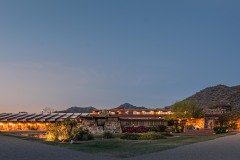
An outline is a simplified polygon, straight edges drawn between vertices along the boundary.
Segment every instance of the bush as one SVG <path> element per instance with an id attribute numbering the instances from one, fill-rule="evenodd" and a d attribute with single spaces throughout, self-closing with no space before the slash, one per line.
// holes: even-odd
<path id="1" fill-rule="evenodd" d="M 232 123 L 231 124 L 230 122 L 229 127 L 233 129 L 237 129 L 238 128 L 238 124 L 234 122 Z"/>
<path id="2" fill-rule="evenodd" d="M 121 139 L 134 140 L 138 140 L 140 136 L 139 134 L 133 133 L 125 133 L 124 135 L 120 137 Z"/>
<path id="3" fill-rule="evenodd" d="M 168 132 L 165 132 L 163 133 L 160 134 L 167 137 L 172 137 L 174 135 L 172 133 Z"/>
<path id="4" fill-rule="evenodd" d="M 179 133 L 183 132 L 184 128 L 184 126 L 180 125 L 174 125 L 173 128 L 174 132 Z"/>
<path id="5" fill-rule="evenodd" d="M 58 122 L 47 125 L 47 132 L 46 136 L 47 140 L 52 141 L 59 141 L 63 142 L 73 140 L 77 141 L 80 140 L 89 140 L 94 139 L 93 135 L 90 134 L 88 130 L 84 130 L 80 127 L 78 127 L 75 121 L 65 120 L 67 121 Z"/>
<path id="6" fill-rule="evenodd" d="M 140 135 L 139 139 L 142 140 L 151 140 L 162 139 L 165 137 L 159 133 L 155 132 L 146 132 L 148 133 L 144 133 L 140 134 Z"/>
<path id="7" fill-rule="evenodd" d="M 93 140 L 94 138 L 93 134 L 88 134 L 88 140 Z"/>
<path id="8" fill-rule="evenodd" d="M 79 133 L 78 140 L 86 140 L 94 139 L 93 135 L 89 133 L 89 130 L 81 130 Z M 91 139 L 89 139 L 89 138 L 90 138 Z"/>
<path id="9" fill-rule="evenodd" d="M 34 126 L 30 126 L 29 130 L 36 130 L 38 129 Z"/>
<path id="10" fill-rule="evenodd" d="M 79 128 L 74 128 L 72 131 L 72 137 L 71 135 L 72 140 L 78 141 L 77 140 L 81 139 L 81 136 L 83 135 L 80 134 L 82 130 L 82 128 L 78 127 Z"/>
<path id="11" fill-rule="evenodd" d="M 167 127 L 163 125 L 157 125 L 159 126 L 154 126 L 149 128 L 150 131 L 157 132 L 165 132 Z"/>
<path id="12" fill-rule="evenodd" d="M 57 139 L 56 135 L 52 132 L 48 132 L 46 135 L 46 140 L 49 141 L 55 141 Z"/>
<path id="13" fill-rule="evenodd" d="M 89 135 L 85 134 L 81 137 L 81 140 L 86 141 L 88 140 L 88 136 Z"/>
<path id="14" fill-rule="evenodd" d="M 147 128 L 143 126 L 138 126 L 140 127 L 125 127 L 121 130 L 124 132 L 133 133 L 143 133 L 148 131 L 148 128 Z"/>
<path id="15" fill-rule="evenodd" d="M 113 133 L 109 131 L 104 131 L 103 136 L 104 139 L 109 139 L 113 138 Z"/>
<path id="16" fill-rule="evenodd" d="M 224 127 L 218 126 L 213 128 L 215 133 L 217 134 L 226 133 L 228 132 L 227 127 Z"/>
<path id="17" fill-rule="evenodd" d="M 166 138 L 164 136 L 159 133 L 155 132 L 148 132 L 146 133 L 139 133 L 141 134 L 133 133 L 125 133 L 121 138 L 121 139 L 134 140 L 153 140 Z"/>

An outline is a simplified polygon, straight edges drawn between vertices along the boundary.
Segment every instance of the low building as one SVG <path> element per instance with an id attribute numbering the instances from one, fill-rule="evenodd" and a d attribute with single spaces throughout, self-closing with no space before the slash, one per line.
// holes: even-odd
<path id="1" fill-rule="evenodd" d="M 136 109 L 138 110 L 130 109 L 108 109 L 103 110 L 95 110 L 90 114 L 85 116 L 81 116 L 83 126 L 88 126 L 87 129 L 88 129 L 93 133 L 98 133 L 104 131 L 102 130 L 107 130 L 119 133 L 123 127 L 133 127 L 143 126 L 148 127 L 160 125 L 168 125 L 167 121 L 165 120 L 164 116 L 171 114 L 172 114 L 172 112 L 168 110 L 150 109 Z"/>
<path id="2" fill-rule="evenodd" d="M 78 118 L 81 114 L 82 113 L 43 113 L 39 114 L 35 113 L 30 114 L 26 112 L 20 112 L 18 113 L 0 113 L 0 130 L 46 130 L 46 125 L 49 123 L 54 123 L 58 121 L 62 121 L 67 119 L 74 120 Z"/>
<path id="3" fill-rule="evenodd" d="M 207 108 L 203 110 L 204 116 L 205 117 L 204 120 L 204 128 L 208 128 L 211 129 L 216 126 L 219 126 L 220 125 L 219 118 L 222 115 L 226 113 L 232 112 L 231 111 L 232 109 L 230 105 L 217 105 L 210 108 Z"/>

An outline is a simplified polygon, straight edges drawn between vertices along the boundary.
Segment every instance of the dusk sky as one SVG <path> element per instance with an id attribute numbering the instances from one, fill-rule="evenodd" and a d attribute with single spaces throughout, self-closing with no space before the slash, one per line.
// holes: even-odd
<path id="1" fill-rule="evenodd" d="M 222 84 L 230 86 L 239 85 L 240 76 L 239 72 L 240 64 L 240 1 L 223 0 L 189 1 L 174 0 L 168 1 L 152 0 L 15 0 L 0 0 L 0 112 L 17 112 L 21 111 L 34 112 L 41 112 L 43 108 L 50 107 L 58 110 L 62 110 L 72 106 L 78 106 L 82 107 L 93 106 L 99 108 L 112 108 L 127 102 L 137 106 L 143 106 L 151 108 L 160 108 L 185 98 L 206 87 Z"/>

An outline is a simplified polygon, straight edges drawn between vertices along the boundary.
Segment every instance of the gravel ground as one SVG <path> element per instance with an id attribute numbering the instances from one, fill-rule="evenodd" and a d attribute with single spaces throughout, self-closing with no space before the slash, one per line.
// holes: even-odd
<path id="1" fill-rule="evenodd" d="M 197 143 L 184 146 L 177 148 L 155 153 L 139 156 L 132 158 L 129 159 L 134 160 L 240 160 L 240 134 L 236 134 L 238 135 L 229 136 L 220 138 L 213 140 Z"/>
<path id="2" fill-rule="evenodd" d="M 1 136 L 0 134 L 0 160 L 111 160 L 111 158 L 106 157 L 102 157 L 95 155 L 67 149 L 56 146 L 53 146 L 36 142 L 33 142 L 16 138 L 15 137 Z"/>

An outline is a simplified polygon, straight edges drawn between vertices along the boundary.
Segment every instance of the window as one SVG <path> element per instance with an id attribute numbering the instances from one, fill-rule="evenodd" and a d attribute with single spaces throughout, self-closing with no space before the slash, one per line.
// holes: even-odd
<path id="1" fill-rule="evenodd" d="M 115 112 L 110 112 L 111 115 L 115 115 Z"/>
<path id="2" fill-rule="evenodd" d="M 10 130 L 12 129 L 12 125 L 10 123 L 8 126 L 9 131 Z"/>
<path id="3" fill-rule="evenodd" d="M 149 115 L 151 113 L 149 112 L 145 112 L 145 115 Z"/>
<path id="4" fill-rule="evenodd" d="M 153 121 L 149 121 L 149 126 L 153 126 Z"/>
<path id="5" fill-rule="evenodd" d="M 135 126 L 138 126 L 138 121 L 136 121 L 132 124 Z"/>
<path id="6" fill-rule="evenodd" d="M 131 126 L 132 122 L 131 124 L 131 121 L 126 121 L 126 126 Z"/>
<path id="7" fill-rule="evenodd" d="M 164 125 L 164 121 L 160 121 L 160 124 L 163 125 Z"/>
<path id="8" fill-rule="evenodd" d="M 133 114 L 135 115 L 139 115 L 140 113 L 141 112 L 134 111 Z"/>
<path id="9" fill-rule="evenodd" d="M 144 121 L 139 121 L 139 126 L 144 126 Z"/>

